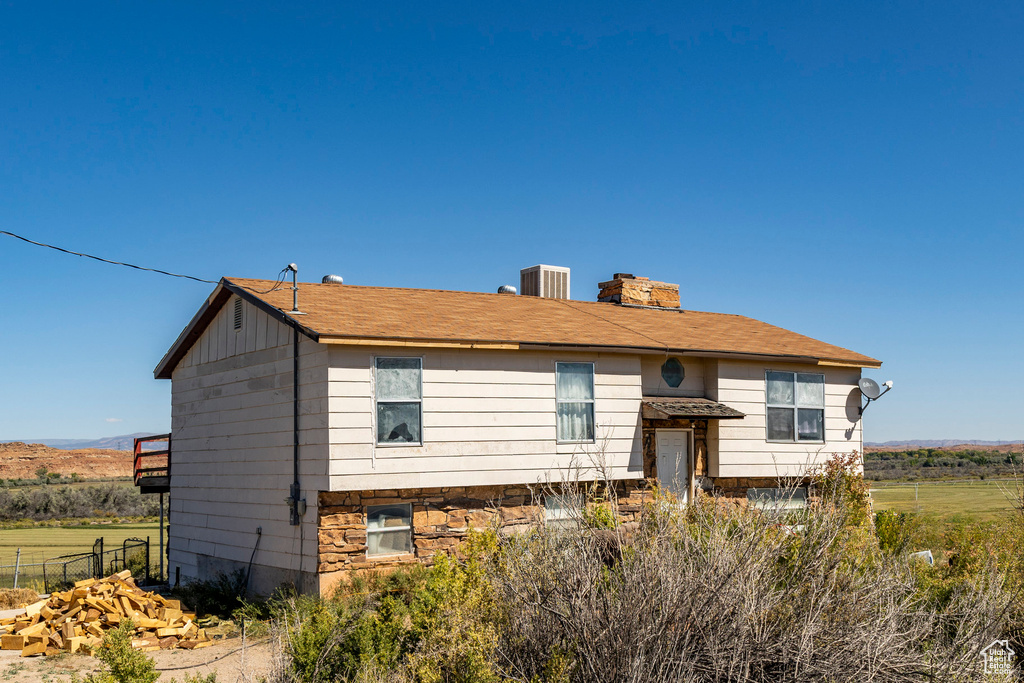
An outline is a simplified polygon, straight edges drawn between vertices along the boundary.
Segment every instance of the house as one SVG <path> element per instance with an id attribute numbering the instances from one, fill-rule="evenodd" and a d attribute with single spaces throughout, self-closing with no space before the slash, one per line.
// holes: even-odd
<path id="1" fill-rule="evenodd" d="M 619 514 L 634 516 L 654 479 L 686 500 L 699 488 L 740 499 L 777 488 L 779 477 L 801 477 L 832 453 L 862 449 L 858 383 L 862 368 L 879 368 L 878 360 L 746 317 L 680 309 L 678 286 L 621 273 L 598 286 L 597 301 L 570 300 L 568 270 L 540 266 L 522 271 L 521 295 L 509 286 L 496 294 L 358 286 L 331 282 L 298 284 L 296 290 L 265 280 L 223 278 L 156 368 L 155 377 L 172 380 L 172 462 L 169 551 L 170 574 L 185 579 L 251 566 L 251 588 L 262 593 L 288 581 L 309 592 L 326 591 L 348 571 L 428 559 L 459 544 L 471 529 L 495 522 L 508 529 L 564 514 L 558 495 L 543 495 L 541 484 L 609 479 L 619 490 Z"/>

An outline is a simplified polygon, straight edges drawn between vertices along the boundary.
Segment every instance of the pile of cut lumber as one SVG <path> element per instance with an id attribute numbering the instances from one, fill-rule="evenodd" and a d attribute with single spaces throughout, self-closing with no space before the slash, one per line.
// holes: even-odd
<path id="1" fill-rule="evenodd" d="M 125 570 L 103 579 L 89 579 L 75 583 L 73 588 L 28 605 L 24 614 L 0 620 L 0 648 L 7 650 L 20 650 L 22 657 L 82 651 L 92 652 L 101 645 L 105 632 L 118 627 L 125 620 L 131 620 L 135 627 L 135 636 L 132 641 L 132 647 L 146 651 L 175 648 L 194 649 L 212 644 L 204 630 L 198 627 L 195 614 L 183 611 L 180 601 L 167 599 L 155 593 L 143 591 L 137 587 L 129 571 Z"/>

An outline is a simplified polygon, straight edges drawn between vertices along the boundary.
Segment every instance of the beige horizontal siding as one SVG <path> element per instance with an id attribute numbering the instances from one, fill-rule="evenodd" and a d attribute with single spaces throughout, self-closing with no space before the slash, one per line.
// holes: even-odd
<path id="1" fill-rule="evenodd" d="M 424 415 L 425 424 L 431 429 L 439 427 L 459 427 L 469 424 L 475 424 L 497 427 L 545 427 L 553 429 L 557 425 L 554 410 L 539 412 L 432 412 Z M 373 429 L 372 413 L 368 412 L 358 412 L 330 413 L 329 424 L 332 430 L 353 429 Z M 332 439 L 332 443 L 338 442 Z"/>
<path id="2" fill-rule="evenodd" d="M 332 456 L 331 461 L 332 469 L 337 461 L 350 458 L 402 459 L 407 461 L 407 467 L 415 467 L 417 459 L 432 459 L 454 454 L 459 456 L 546 455 L 570 456 L 583 453 L 589 457 L 598 457 L 604 454 L 621 458 L 623 453 L 630 453 L 635 441 L 640 436 L 638 426 L 634 431 L 622 432 L 620 438 L 606 438 L 600 435 L 595 444 L 554 443 L 554 438 L 529 441 L 498 440 L 492 441 L 482 439 L 478 441 L 434 442 L 429 441 L 420 446 L 375 447 L 370 443 L 347 445 L 334 443 L 331 448 Z"/>
<path id="3" fill-rule="evenodd" d="M 711 476 L 743 477 L 802 476 L 807 470 L 822 463 L 834 453 L 847 453 L 854 450 L 862 451 L 862 430 L 856 408 L 860 399 L 856 383 L 860 376 L 860 369 L 836 368 L 808 365 L 729 361 L 720 360 L 717 364 L 717 400 L 744 413 L 746 417 L 739 420 L 724 420 L 713 426 L 709 433 L 710 471 Z M 766 437 L 765 373 L 769 370 L 823 374 L 825 378 L 825 442 L 769 443 Z"/>
<path id="4" fill-rule="evenodd" d="M 673 356 L 682 364 L 684 371 L 684 378 L 679 387 L 670 387 L 664 380 L 661 374 L 662 365 L 666 362 L 669 356 L 641 356 L 642 387 L 644 395 L 659 396 L 705 397 L 705 360 L 701 358 Z"/>
<path id="5" fill-rule="evenodd" d="M 242 330 L 233 330 L 233 299 L 222 309 L 172 374 L 173 457 L 170 527 L 170 570 L 180 567 L 183 579 L 197 577 L 199 567 L 198 554 L 236 562 L 248 562 L 256 542 L 256 528 L 263 528 L 254 564 L 288 570 L 315 571 L 317 546 L 316 509 L 317 491 L 326 488 L 328 480 L 328 362 L 326 348 L 302 337 L 300 352 L 300 478 L 309 507 L 301 527 L 291 527 L 286 499 L 292 479 L 293 405 L 293 331 L 249 304 L 244 304 Z"/>
<path id="6" fill-rule="evenodd" d="M 445 487 L 452 486 L 480 486 L 558 483 L 566 481 L 582 481 L 599 479 L 605 476 L 618 480 L 642 478 L 642 473 L 634 467 L 615 467 L 598 471 L 592 468 L 567 468 L 539 470 L 477 470 L 460 472 L 456 480 L 450 472 L 422 472 L 391 474 L 379 474 L 333 475 L 331 479 L 337 490 L 364 490 L 378 488 L 388 489 Z"/>
<path id="7" fill-rule="evenodd" d="M 576 454 L 575 460 L 565 461 L 558 453 L 542 452 L 531 454 L 497 455 L 493 454 L 475 455 L 460 454 L 444 456 L 436 455 L 422 461 L 420 472 L 501 471 L 526 471 L 543 472 L 571 467 L 589 467 L 598 465 L 601 456 L 582 451 Z M 375 472 L 385 474 L 401 474 L 409 471 L 409 465 L 404 458 L 378 458 Z M 360 467 L 346 460 L 331 463 L 331 474 L 362 474 Z"/>
<path id="8" fill-rule="evenodd" d="M 331 488 L 344 491 L 352 486 L 368 487 L 421 486 L 436 473 L 449 472 L 448 486 L 479 480 L 474 471 L 491 483 L 521 483 L 572 465 L 575 454 L 603 452 L 607 460 L 624 471 L 633 466 L 639 473 L 640 435 L 638 425 L 640 391 L 639 358 L 622 355 L 474 350 L 456 352 L 426 350 L 415 354 L 406 349 L 331 348 L 328 374 L 330 397 Z M 376 446 L 372 366 L 375 356 L 411 356 L 423 358 L 423 446 Z M 555 391 L 555 362 L 595 362 L 595 407 L 598 443 L 585 445 L 556 444 Z"/>

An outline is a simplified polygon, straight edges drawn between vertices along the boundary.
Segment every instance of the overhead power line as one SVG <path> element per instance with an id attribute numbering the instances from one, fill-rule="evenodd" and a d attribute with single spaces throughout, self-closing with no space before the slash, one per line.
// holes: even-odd
<path id="1" fill-rule="evenodd" d="M 217 284 L 216 281 L 209 280 L 188 275 L 174 273 L 160 269 L 150 268 L 128 263 L 116 261 L 89 254 L 74 251 L 53 245 L 36 241 L 8 231 L 0 231 L 0 233 L 34 245 L 51 249 L 72 255 L 83 257 L 110 264 L 122 266 L 139 270 L 153 272 L 173 277 L 188 279 L 199 282 L 213 284 Z"/>
<path id="2" fill-rule="evenodd" d="M 0 234 L 9 236 L 27 243 L 68 254 L 87 258 L 108 264 L 121 266 L 143 271 L 152 272 L 178 278 L 188 279 L 198 282 L 218 285 L 218 281 L 210 280 L 189 275 L 170 272 L 165 270 L 146 267 L 104 258 L 90 254 L 78 252 L 53 245 L 33 240 L 8 231 L 0 230 Z M 278 289 L 283 282 L 286 269 L 282 269 L 274 285 L 271 289 L 263 291 L 252 290 L 251 288 L 245 288 L 256 293 L 265 294 Z"/>

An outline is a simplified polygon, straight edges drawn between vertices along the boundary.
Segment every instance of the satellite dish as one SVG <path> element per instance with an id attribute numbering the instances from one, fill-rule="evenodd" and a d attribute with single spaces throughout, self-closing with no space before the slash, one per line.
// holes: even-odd
<path id="1" fill-rule="evenodd" d="M 870 400 L 874 400 L 880 397 L 882 393 L 881 389 L 878 383 L 872 379 L 864 377 L 858 381 L 858 385 L 862 394 Z"/>
<path id="2" fill-rule="evenodd" d="M 893 384 L 890 380 L 884 383 L 885 388 L 884 392 L 875 380 L 866 377 L 858 380 L 858 386 L 863 396 L 867 399 L 867 403 L 859 409 L 859 413 L 862 415 L 864 411 L 872 401 L 876 400 L 892 389 Z"/>

